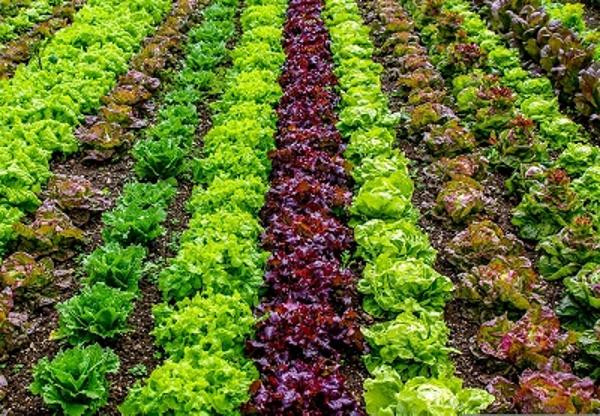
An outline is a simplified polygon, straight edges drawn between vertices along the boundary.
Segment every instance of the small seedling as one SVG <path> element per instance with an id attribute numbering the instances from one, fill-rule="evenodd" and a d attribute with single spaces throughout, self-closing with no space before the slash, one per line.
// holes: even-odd
<path id="1" fill-rule="evenodd" d="M 128 372 L 131 375 L 137 378 L 144 377 L 148 374 L 148 370 L 145 364 L 139 363 L 141 364 L 137 364 L 129 369 Z"/>

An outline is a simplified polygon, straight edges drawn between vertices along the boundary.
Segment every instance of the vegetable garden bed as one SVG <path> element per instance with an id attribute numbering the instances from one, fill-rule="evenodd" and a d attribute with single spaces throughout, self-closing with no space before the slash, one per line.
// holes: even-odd
<path id="1" fill-rule="evenodd" d="M 592 6 L 551 0 L 21 0 L 7 4 L 0 4 L 0 159 L 0 415 L 111 415 L 448 416 L 479 413 L 600 413 L 600 153 L 598 135 L 600 37 Z"/>

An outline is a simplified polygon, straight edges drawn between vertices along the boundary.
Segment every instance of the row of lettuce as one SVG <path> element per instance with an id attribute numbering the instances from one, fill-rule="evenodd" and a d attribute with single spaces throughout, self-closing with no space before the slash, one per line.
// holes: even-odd
<path id="1" fill-rule="evenodd" d="M 154 333 L 157 344 L 167 352 L 167 359 L 149 375 L 148 380 L 134 388 L 120 410 L 124 415 L 161 414 L 238 414 L 241 405 L 248 400 L 251 386 L 259 376 L 252 362 L 244 356 L 245 340 L 252 336 L 256 321 L 251 308 L 257 306 L 268 254 L 259 247 L 259 237 L 262 231 L 258 214 L 263 205 L 271 168 L 267 154 L 274 146 L 273 139 L 276 127 L 275 107 L 281 96 L 281 89 L 277 82 L 284 59 L 281 42 L 286 3 L 279 0 L 247 1 L 240 19 L 242 32 L 232 55 L 232 64 L 224 77 L 225 83 L 221 98 L 212 105 L 212 127 L 203 138 L 202 154 L 193 164 L 195 186 L 188 208 L 192 216 L 187 230 L 183 235 L 178 254 L 157 280 L 166 302 L 154 308 L 156 326 Z"/>
<path id="2" fill-rule="evenodd" d="M 343 215 L 351 201 L 350 183 L 343 154 L 344 142 L 336 126 L 337 80 L 333 71 L 334 64 L 329 47 L 329 36 L 321 15 L 325 3 L 321 0 L 290 0 L 283 35 L 283 42 L 286 60 L 279 80 L 283 93 L 278 106 L 278 130 L 275 139 L 277 147 L 269 156 L 272 164 L 271 185 L 261 214 L 265 227 L 261 245 L 272 253 L 268 261 L 265 276 L 267 287 L 256 313 L 260 318 L 254 338 L 248 342 L 247 351 L 261 373 L 260 380 L 253 388 L 252 400 L 244 407 L 244 413 L 265 415 L 296 414 L 324 415 L 329 414 L 364 415 L 359 395 L 352 391 L 348 382 L 349 366 L 358 364 L 364 345 L 359 326 L 358 304 L 356 300 L 356 275 L 343 261 L 343 255 L 353 247 L 352 230 L 347 226 Z"/>
<path id="3" fill-rule="evenodd" d="M 462 4 L 464 8 L 472 6 L 486 18 L 490 27 L 507 38 L 513 46 L 517 48 L 527 60 L 534 61 L 552 81 L 554 88 L 558 91 L 560 100 L 572 109 L 574 116 L 591 125 L 594 129 L 598 129 L 597 120 L 600 109 L 598 87 L 600 83 L 599 43 L 600 35 L 597 30 L 591 30 L 586 27 L 584 16 L 585 11 L 581 4 L 563 4 L 556 2 L 533 0 L 515 2 L 503 1 L 476 1 L 471 4 Z"/>
<path id="4" fill-rule="evenodd" d="M 442 161 L 446 174 L 451 177 L 438 196 L 438 211 L 447 213 L 455 223 L 469 223 L 468 228 L 451 242 L 451 260 L 456 268 L 463 271 L 459 296 L 509 313 L 482 324 L 477 336 L 478 347 L 484 354 L 521 369 L 526 368 L 516 384 L 500 378 L 494 379 L 489 387 L 497 395 L 496 410 L 531 412 L 592 412 L 600 403 L 592 380 L 576 378 L 562 358 L 573 351 L 576 334 L 559 330 L 560 323 L 554 311 L 539 297 L 540 282 L 528 259 L 521 257 L 524 245 L 487 221 L 473 223 L 473 217 L 487 214 L 482 174 L 488 161 L 494 169 L 513 175 L 506 184 L 518 198 L 530 189 L 514 212 L 513 221 L 523 238 L 531 239 L 551 235 L 567 224 L 566 220 L 555 230 L 545 203 L 559 205 L 574 218 L 581 241 L 569 234 L 570 240 L 551 237 L 537 248 L 544 253 L 538 265 L 543 276 L 552 279 L 552 271 L 570 264 L 563 255 L 566 244 L 572 256 L 589 256 L 591 248 L 578 245 L 583 239 L 587 244 L 597 238 L 593 218 L 582 218 L 581 213 L 564 202 L 573 195 L 557 192 L 540 195 L 540 188 L 552 181 L 564 182 L 565 171 L 551 167 L 563 163 L 569 169 L 596 170 L 589 155 L 597 152 L 593 147 L 573 143 L 586 141 L 579 126 L 561 115 L 549 79 L 542 77 L 534 77 L 523 70 L 517 51 L 504 47 L 502 39 L 487 29 L 484 22 L 469 10 L 466 2 L 450 0 L 437 5 L 405 1 L 429 49 L 433 63 L 451 84 L 455 107 L 467 123 L 470 132 L 458 126 L 444 134 L 425 138 L 433 155 L 453 157 Z M 593 204 L 596 185 L 588 179 L 580 188 L 579 201 L 584 207 Z M 580 278 L 579 285 L 570 285 L 569 292 L 594 289 L 592 281 Z M 427 116 L 447 123 L 445 114 L 433 106 Z M 582 361 L 575 364 L 583 377 L 593 375 Z M 473 155 L 468 152 L 491 145 L 481 153 Z M 472 262 L 490 261 L 472 269 Z M 589 333 L 580 338 L 582 343 L 589 342 Z M 562 152 L 556 163 L 550 155 Z M 483 252 L 470 252 L 477 244 Z M 585 275 L 593 276 L 593 270 Z"/>
<path id="5" fill-rule="evenodd" d="M 395 148 L 396 142 L 394 127 L 398 117 L 390 113 L 381 85 L 382 66 L 372 61 L 374 48 L 369 36 L 369 30 L 362 22 L 358 7 L 354 0 L 333 0 L 327 2 L 326 14 L 342 95 L 338 127 L 349 143 L 345 155 L 353 165 L 352 173 L 357 189 L 350 211 L 357 244 L 357 253 L 366 265 L 358 287 L 364 296 L 364 308 L 379 321 L 362 330 L 371 350 L 364 360 L 370 375 L 364 384 L 367 413 L 372 415 L 411 414 L 426 411 L 430 414 L 454 414 L 473 413 L 485 409 L 494 398 L 483 390 L 463 388 L 461 380 L 454 376 L 449 354 L 454 351 L 446 346 L 449 332 L 443 318 L 443 306 L 452 296 L 453 286 L 450 280 L 436 272 L 432 267 L 436 254 L 427 237 L 417 226 L 418 214 L 411 202 L 414 185 L 410 178 L 405 157 Z M 381 1 L 377 4 L 381 14 L 397 32 L 403 26 L 392 13 L 397 3 Z M 403 36 L 390 38 L 402 42 Z"/>
<path id="6" fill-rule="evenodd" d="M 40 51 L 38 58 L 19 68 L 11 79 L 0 81 L 0 196 L 0 251 L 5 252 L 7 243 L 15 237 L 13 225 L 27 213 L 36 209 L 41 204 L 37 195 L 50 176 L 49 165 L 53 152 L 72 152 L 78 148 L 73 129 L 81 122 L 84 115 L 92 113 L 101 105 L 100 99 L 115 86 L 116 76 L 125 72 L 130 58 L 141 45 L 143 40 L 165 16 L 173 2 L 166 0 L 153 1 L 147 0 L 91 0 L 81 9 L 72 25 L 58 32 Z"/>
<path id="7" fill-rule="evenodd" d="M 103 244 L 84 259 L 83 289 L 80 294 L 58 305 L 59 325 L 52 338 L 64 340 L 73 347 L 62 351 L 50 362 L 46 357 L 34 368 L 34 381 L 31 387 L 33 393 L 40 394 L 48 407 L 59 409 L 68 415 L 93 414 L 107 402 L 110 387 L 105 375 L 118 371 L 118 358 L 110 348 L 103 349 L 100 345 L 111 345 L 117 337 L 130 330 L 127 323 L 136 301 L 140 295 L 138 283 L 143 273 L 144 259 L 153 240 L 164 234 L 163 224 L 167 215 L 167 208 L 175 193 L 177 184 L 173 176 L 190 168 L 185 158 L 191 154 L 201 116 L 196 107 L 201 101 L 216 92 L 220 69 L 228 57 L 226 45 L 235 32 L 234 19 L 237 2 L 219 2 L 202 11 L 203 23 L 188 32 L 184 65 L 161 98 L 162 104 L 155 124 L 144 132 L 146 137 L 136 143 L 133 152 L 136 162 L 134 167 L 140 181 L 149 180 L 158 182 L 133 182 L 126 185 L 116 207 L 103 215 Z M 156 33 L 162 40 L 180 38 L 203 3 L 182 0 L 174 5 L 174 10 Z M 71 203 L 76 202 L 76 208 L 85 209 L 102 204 L 101 196 L 76 178 L 60 178 Z M 165 49 L 152 58 L 168 58 L 169 49 Z M 156 61 L 146 67 L 150 73 L 157 69 Z M 151 39 L 147 45 L 155 45 Z"/>

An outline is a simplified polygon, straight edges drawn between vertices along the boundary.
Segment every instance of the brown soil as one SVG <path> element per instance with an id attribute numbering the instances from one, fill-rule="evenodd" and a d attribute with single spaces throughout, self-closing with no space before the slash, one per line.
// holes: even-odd
<path id="1" fill-rule="evenodd" d="M 449 344 L 461 352 L 452 356 L 456 366 L 456 374 L 462 378 L 467 386 L 484 388 L 492 377 L 499 375 L 514 379 L 517 375 L 515 370 L 478 353 L 473 339 L 481 322 L 492 318 L 491 312 L 484 312 L 461 300 L 453 300 L 447 304 L 445 311 L 445 319 L 451 332 Z M 463 230 L 466 226 L 454 224 L 446 218 L 441 218 L 433 213 L 435 199 L 441 188 L 442 182 L 431 175 L 428 175 L 426 170 L 433 160 L 424 146 L 404 139 L 405 134 L 400 126 L 398 132 L 399 146 L 413 163 L 412 169 L 416 190 L 413 197 L 413 203 L 421 213 L 420 225 L 428 233 L 432 246 L 438 250 L 438 257 L 434 267 L 441 273 L 457 281 L 458 270 L 446 260 L 445 249 L 449 242 L 458 232 Z M 490 170 L 486 177 L 479 181 L 483 186 L 487 202 L 486 210 L 480 216 L 492 220 L 502 227 L 505 233 L 518 234 L 511 223 L 511 212 L 520 200 L 507 194 L 504 185 L 507 176 L 501 172 Z M 392 111 L 400 111 L 406 104 L 394 94 L 395 86 L 395 76 L 398 72 L 396 57 L 383 55 L 374 57 L 385 69 L 382 79 L 383 87 L 387 94 Z M 563 290 L 562 284 L 558 282 L 548 283 L 542 282 L 542 295 L 548 305 L 554 307 L 560 298 Z M 371 0 L 359 0 L 361 11 L 366 22 L 371 24 L 376 22 L 376 14 L 370 11 Z M 524 241 L 526 255 L 535 265 L 538 255 L 533 244 Z M 383 43 L 384 39 L 380 38 L 377 30 L 372 30 L 372 39 L 378 49 Z"/>
<path id="2" fill-rule="evenodd" d="M 600 2 L 597 0 L 584 0 L 580 1 L 586 5 L 585 10 L 586 10 L 585 14 L 585 18 L 586 24 L 589 29 L 597 29 L 600 25 Z"/>

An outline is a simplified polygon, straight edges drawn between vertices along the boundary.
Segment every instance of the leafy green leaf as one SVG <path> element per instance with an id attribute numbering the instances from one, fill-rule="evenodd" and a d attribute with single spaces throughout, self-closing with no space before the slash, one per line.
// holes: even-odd
<path id="1" fill-rule="evenodd" d="M 95 344 L 85 348 L 77 347 L 61 352 L 51 361 L 44 357 L 33 369 L 33 382 L 30 387 L 32 394 L 41 395 L 46 405 L 53 409 L 60 409 L 67 416 L 91 416 L 107 403 L 109 392 L 109 383 L 105 376 L 109 373 L 116 373 L 119 367 L 119 359 L 110 349 L 102 349 L 99 345 Z"/>

